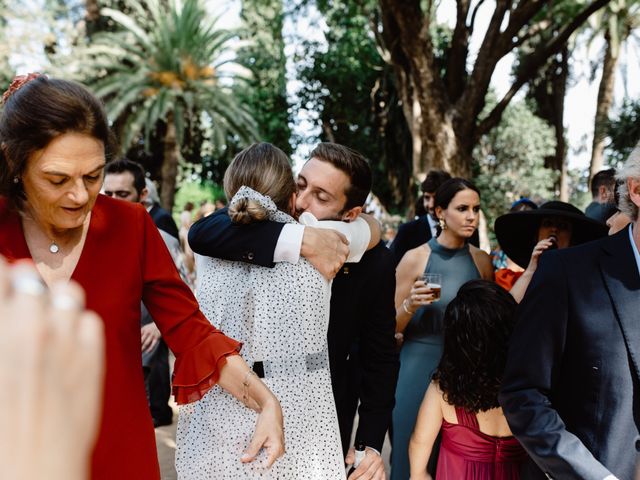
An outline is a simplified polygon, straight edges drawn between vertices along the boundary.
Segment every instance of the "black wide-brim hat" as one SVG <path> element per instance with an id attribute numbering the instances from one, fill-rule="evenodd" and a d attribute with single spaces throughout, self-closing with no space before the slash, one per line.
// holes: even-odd
<path id="1" fill-rule="evenodd" d="M 537 243 L 538 231 L 543 218 L 548 217 L 559 217 L 568 220 L 572 225 L 571 245 L 574 246 L 606 236 L 608 229 L 604 224 L 585 216 L 583 212 L 569 203 L 558 201 L 550 201 L 541 205 L 538 209 L 505 214 L 496 219 L 494 229 L 498 242 L 507 256 L 522 268 L 527 268 L 534 247 Z"/>

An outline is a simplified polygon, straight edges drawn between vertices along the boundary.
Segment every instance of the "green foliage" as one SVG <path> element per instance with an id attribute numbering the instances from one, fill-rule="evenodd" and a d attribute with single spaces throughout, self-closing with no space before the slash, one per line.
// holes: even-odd
<path id="1" fill-rule="evenodd" d="M 173 121 L 178 144 L 184 146 L 185 136 L 200 126 L 203 112 L 211 121 L 215 146 L 219 148 L 225 145 L 229 134 L 236 136 L 243 141 L 249 141 L 256 136 L 255 122 L 231 93 L 230 83 L 233 77 L 220 68 L 229 61 L 223 57 L 236 33 L 215 27 L 215 21 L 210 21 L 199 0 L 185 0 L 182 5 L 176 1 L 170 1 L 167 9 L 161 0 L 148 0 L 143 4 L 136 0 L 127 0 L 127 4 L 134 14 L 129 15 L 113 9 L 101 9 L 102 16 L 109 18 L 121 28 L 117 31 L 96 34 L 86 53 L 89 59 L 86 70 L 87 80 L 98 96 L 105 99 L 109 118 L 120 125 L 120 144 L 124 150 L 142 133 L 146 149 L 159 122 Z"/>
<path id="2" fill-rule="evenodd" d="M 584 211 L 592 199 L 591 193 L 589 189 L 589 167 L 583 168 L 570 169 L 567 171 L 568 189 L 570 195 L 569 202 L 573 205 Z"/>
<path id="3" fill-rule="evenodd" d="M 538 196 L 550 199 L 553 195 L 552 189 L 557 173 L 544 167 L 544 158 L 553 153 L 555 146 L 554 130 L 541 119 L 533 114 L 523 100 L 509 105 L 505 111 L 500 124 L 481 140 L 474 152 L 475 166 L 474 182 L 481 191 L 482 205 L 490 230 L 492 230 L 495 219 L 508 211 L 512 202 L 523 196 L 528 197 Z"/>
<path id="4" fill-rule="evenodd" d="M 351 0 L 338 2 L 316 2 L 328 26 L 324 30 L 325 42 L 306 41 L 302 43 L 302 52 L 297 59 L 299 77 L 302 87 L 298 94 L 297 110 L 306 111 L 310 120 L 321 128 L 318 138 L 306 137 L 306 142 L 327 141 L 340 143 L 354 148 L 370 159 L 374 177 L 373 191 L 380 199 L 386 208 L 393 212 L 403 210 L 407 198 L 406 185 L 410 183 L 411 141 L 399 102 L 391 69 L 381 58 L 369 25 L 375 2 L 359 2 Z"/>
<path id="5" fill-rule="evenodd" d="M 607 134 L 610 140 L 605 150 L 609 165 L 616 167 L 623 163 L 640 140 L 640 99 L 636 100 L 625 100 L 617 117 L 610 119 L 607 126 Z"/>
<path id="6" fill-rule="evenodd" d="M 237 85 L 235 91 L 240 104 L 244 105 L 252 114 L 260 132 L 260 140 L 269 142 L 277 146 L 290 156 L 292 149 L 290 144 L 291 130 L 289 125 L 291 121 L 290 106 L 287 100 L 286 81 L 286 57 L 284 51 L 284 41 L 282 32 L 284 17 L 282 0 L 242 0 L 241 20 L 245 24 L 240 36 L 245 45 L 238 50 L 236 61 L 253 73 L 247 82 Z"/>
<path id="7" fill-rule="evenodd" d="M 174 216 L 178 215 L 183 210 L 186 203 L 189 202 L 193 203 L 197 209 L 203 202 L 207 201 L 214 202 L 219 199 L 225 201 L 225 195 L 221 186 L 208 182 L 184 182 L 176 193 L 175 201 L 173 210 Z"/>

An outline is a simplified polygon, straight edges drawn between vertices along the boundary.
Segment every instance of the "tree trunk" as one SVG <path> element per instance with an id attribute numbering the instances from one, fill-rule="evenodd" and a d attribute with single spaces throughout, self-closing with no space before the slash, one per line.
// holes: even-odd
<path id="1" fill-rule="evenodd" d="M 89 38 L 99 30 L 100 14 L 100 6 L 98 0 L 85 0 L 85 15 L 86 33 Z"/>
<path id="2" fill-rule="evenodd" d="M 173 207 L 175 195 L 178 171 L 178 167 L 180 155 L 180 151 L 176 136 L 176 130 L 173 118 L 173 114 L 169 113 L 167 117 L 167 127 L 164 139 L 163 160 L 161 172 L 161 189 L 160 194 L 162 206 L 167 210 L 171 211 Z"/>
<path id="3" fill-rule="evenodd" d="M 608 114 L 612 104 L 613 100 L 615 77 L 615 70 L 619 55 L 619 46 L 612 43 L 612 40 L 608 30 L 605 32 L 605 51 L 602 76 L 599 86 L 595 119 L 594 124 L 594 131 L 591 160 L 590 165 L 590 179 L 596 173 L 602 169 L 604 161 L 604 143 L 606 136 L 606 124 L 608 120 Z"/>
<path id="4" fill-rule="evenodd" d="M 412 70 L 410 79 L 400 82 L 401 96 L 403 100 L 403 108 L 412 139 L 412 160 L 414 177 L 424 177 L 429 170 L 436 169 L 446 170 L 453 176 L 471 177 L 471 156 L 473 145 L 470 140 L 466 146 L 459 140 L 465 138 L 469 140 L 473 137 L 473 131 L 461 131 L 464 127 L 453 120 L 460 115 L 452 108 L 442 113 L 442 105 L 431 100 L 431 96 L 421 93 L 429 90 L 431 86 L 427 84 L 428 78 L 420 74 L 421 69 Z M 466 123 L 471 127 L 475 124 Z"/>
<path id="5" fill-rule="evenodd" d="M 471 25 L 466 24 L 470 4 L 463 0 L 457 0 L 458 12 L 456 28 L 447 53 L 460 58 L 450 58 L 443 76 L 441 61 L 436 56 L 431 30 L 432 20 L 435 15 L 434 2 L 417 0 L 378 0 L 383 27 L 381 35 L 389 61 L 406 78 L 398 77 L 403 100 L 408 96 L 404 109 L 407 123 L 412 134 L 414 176 L 435 168 L 447 169 L 452 175 L 469 177 L 473 166 L 472 151 L 479 139 L 499 123 L 505 108 L 523 85 L 530 81 L 545 64 L 564 47 L 571 36 L 592 14 L 606 5 L 611 0 L 592 0 L 571 17 L 560 22 L 554 18 L 550 28 L 557 30 L 557 34 L 539 44 L 529 55 L 526 63 L 515 77 L 509 90 L 488 115 L 478 123 L 478 117 L 482 111 L 492 76 L 499 61 L 536 34 L 535 16 L 549 3 L 545 1 L 497 2 L 477 56 L 470 67 L 468 76 L 464 67 L 468 61 L 468 40 L 476 13 L 472 13 Z M 448 73 L 463 79 L 450 90 L 442 79 L 446 77 L 449 85 L 453 85 Z"/>

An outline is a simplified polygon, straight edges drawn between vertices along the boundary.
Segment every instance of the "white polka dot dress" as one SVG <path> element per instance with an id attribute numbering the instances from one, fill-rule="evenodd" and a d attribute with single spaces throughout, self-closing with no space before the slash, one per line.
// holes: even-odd
<path id="1" fill-rule="evenodd" d="M 227 335 L 244 343 L 241 353 L 249 365 L 262 360 L 265 373 L 264 381 L 281 402 L 284 416 L 286 453 L 270 469 L 264 468 L 264 456 L 249 464 L 241 464 L 240 458 L 254 431 L 257 415 L 219 387 L 213 387 L 200 401 L 180 407 L 177 436 L 176 469 L 180 480 L 268 479 L 279 480 L 337 480 L 346 478 L 328 364 L 327 335 L 329 315 L 330 285 L 313 266 L 303 259 L 297 264 L 280 263 L 271 268 L 196 256 L 198 276 L 197 296 L 202 310 L 210 321 Z M 276 210 L 272 202 L 260 196 L 271 205 L 269 218 L 282 222 L 294 222 L 290 216 Z"/>

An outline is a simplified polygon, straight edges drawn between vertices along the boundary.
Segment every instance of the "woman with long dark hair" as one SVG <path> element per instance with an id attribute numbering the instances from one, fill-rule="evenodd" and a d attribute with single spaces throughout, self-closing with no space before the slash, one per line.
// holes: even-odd
<path id="1" fill-rule="evenodd" d="M 528 456 L 512 434 L 498 402 L 498 396 L 507 356 L 507 346 L 515 321 L 514 315 L 516 302 L 503 288 L 492 282 L 475 279 L 462 286 L 457 295 L 448 305 L 444 318 L 444 349 L 442 358 L 420 408 L 414 432 L 410 441 L 409 452 L 411 468 L 411 480 L 426 480 L 431 478 L 426 467 L 438 432 L 442 432 L 436 479 L 474 479 L 518 480 L 520 465 Z"/>
<path id="2" fill-rule="evenodd" d="M 470 280 L 480 278 L 493 279 L 493 269 L 488 254 L 467 243 L 478 227 L 480 207 L 480 196 L 476 187 L 470 182 L 461 178 L 453 178 L 442 184 L 435 193 L 435 212 L 440 224 L 440 234 L 428 242 L 407 252 L 399 263 L 396 273 L 396 331 L 404 334 L 404 341 L 400 355 L 401 364 L 396 391 L 396 405 L 393 412 L 393 443 L 391 480 L 406 480 L 409 476 L 408 445 L 420 405 L 442 353 L 443 343 L 442 333 L 444 312 L 448 304 L 456 295 L 460 286 Z M 441 278 L 439 297 L 422 279 L 424 274 L 440 274 Z"/>

